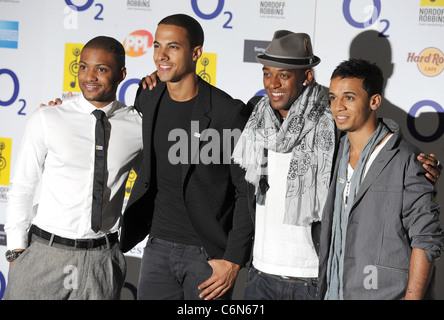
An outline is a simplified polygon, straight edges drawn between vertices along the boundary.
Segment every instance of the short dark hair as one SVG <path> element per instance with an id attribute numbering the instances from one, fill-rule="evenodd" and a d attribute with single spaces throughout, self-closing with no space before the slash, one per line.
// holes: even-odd
<path id="1" fill-rule="evenodd" d="M 382 71 L 376 64 L 366 60 L 353 58 L 344 61 L 336 67 L 332 74 L 331 79 L 338 77 L 345 78 L 354 78 L 363 79 L 362 88 L 367 92 L 369 97 L 373 96 L 375 94 L 382 94 L 383 88 L 383 84 L 384 80 Z"/>
<path id="2" fill-rule="evenodd" d="M 188 38 L 191 48 L 195 48 L 197 46 L 203 46 L 204 40 L 204 32 L 199 22 L 190 16 L 183 14 L 175 14 L 166 17 L 161 20 L 158 24 L 173 25 L 181 27 L 187 30 Z"/>
<path id="3" fill-rule="evenodd" d="M 105 36 L 99 36 L 90 40 L 85 44 L 84 48 L 99 49 L 109 52 L 113 54 L 116 60 L 119 69 L 125 67 L 125 59 L 126 53 L 124 48 L 122 44 L 114 38 Z"/>

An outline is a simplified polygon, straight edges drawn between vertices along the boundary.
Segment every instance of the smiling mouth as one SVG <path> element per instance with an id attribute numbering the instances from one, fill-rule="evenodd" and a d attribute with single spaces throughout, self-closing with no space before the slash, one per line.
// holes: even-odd
<path id="1" fill-rule="evenodd" d="M 159 65 L 159 66 L 158 70 L 161 71 L 168 71 L 172 69 L 172 66 L 168 65 Z"/>
<path id="2" fill-rule="evenodd" d="M 280 99 L 281 98 L 285 96 L 285 93 L 279 92 L 270 92 L 270 98 L 274 100 Z"/>
<path id="3" fill-rule="evenodd" d="M 345 122 L 349 117 L 345 116 L 337 116 L 339 115 L 335 116 L 336 122 L 341 123 Z"/>
<path id="4" fill-rule="evenodd" d="M 84 84 L 84 87 L 88 90 L 94 90 L 99 88 L 101 86 L 97 84 Z"/>

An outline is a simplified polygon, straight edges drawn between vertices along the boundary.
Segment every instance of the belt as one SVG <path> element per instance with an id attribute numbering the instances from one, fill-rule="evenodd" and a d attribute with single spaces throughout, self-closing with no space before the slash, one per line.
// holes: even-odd
<path id="1" fill-rule="evenodd" d="M 263 274 L 269 277 L 279 280 L 289 281 L 297 283 L 304 283 L 315 285 L 319 284 L 318 283 L 317 278 L 313 278 L 293 277 L 287 276 L 275 275 L 263 272 L 257 269 L 253 266 L 250 266 L 255 269 L 258 274 Z"/>
<path id="2" fill-rule="evenodd" d="M 34 225 L 32 225 L 29 232 L 38 236 L 45 240 L 70 247 L 81 249 L 93 249 L 108 244 L 109 246 L 113 245 L 118 242 L 118 233 L 116 232 L 106 235 L 100 238 L 94 239 L 74 239 L 64 238 L 48 232 L 41 229 Z"/>

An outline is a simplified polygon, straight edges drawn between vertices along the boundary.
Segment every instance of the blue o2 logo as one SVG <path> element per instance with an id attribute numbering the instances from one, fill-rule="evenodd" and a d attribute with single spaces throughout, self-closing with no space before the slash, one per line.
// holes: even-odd
<path id="1" fill-rule="evenodd" d="M 364 22 L 359 22 L 355 21 L 350 12 L 351 0 L 344 0 L 343 5 L 343 13 L 345 18 L 350 25 L 357 28 L 365 28 L 369 26 L 374 24 L 379 17 L 379 16 L 381 9 L 381 4 L 380 0 L 373 0 L 373 11 L 371 15 L 370 19 Z"/>
<path id="2" fill-rule="evenodd" d="M 65 0 L 65 2 L 68 6 L 72 6 L 76 8 L 78 12 L 79 11 L 84 11 L 90 8 L 94 1 L 95 0 L 88 0 L 85 4 L 80 6 L 78 5 L 72 4 L 74 3 L 70 0 Z"/>
<path id="3" fill-rule="evenodd" d="M 93 5 L 94 1 L 95 0 L 87 0 L 85 4 L 81 5 L 78 5 L 74 4 L 72 0 L 65 0 L 65 3 L 72 9 L 79 12 L 85 11 L 87 10 Z M 99 10 L 94 18 L 94 20 L 104 20 L 104 17 L 103 19 L 102 15 L 104 8 L 103 4 L 97 3 L 96 2 L 95 7 L 98 7 Z"/>
<path id="4" fill-rule="evenodd" d="M 259 90 L 258 92 L 256 92 L 254 96 L 264 96 L 266 93 L 265 89 L 263 89 Z"/>
<path id="5" fill-rule="evenodd" d="M 0 69 L 0 77 L 9 76 L 10 78 L 13 83 L 13 91 L 10 99 L 5 101 L 1 100 L 0 101 L 0 106 L 6 107 L 9 106 L 15 102 L 18 96 L 19 92 L 19 81 L 17 75 L 12 71 L 8 69 Z"/>
<path id="6" fill-rule="evenodd" d="M 407 118 L 407 126 L 410 132 L 414 138 L 422 142 L 432 142 L 438 140 L 444 133 L 444 109 L 441 105 L 434 101 L 428 100 L 422 100 L 413 105 L 410 111 Z M 437 129 L 432 135 L 428 136 L 421 135 L 417 130 L 415 124 L 415 119 L 416 115 L 420 109 L 427 106 L 432 107 L 437 113 L 439 120 L 439 124 Z"/>
<path id="7" fill-rule="evenodd" d="M 371 26 L 375 26 L 382 25 L 383 30 L 379 33 L 379 37 L 388 37 L 390 36 L 386 33 L 390 25 L 389 20 L 385 19 L 379 20 L 379 24 L 377 24 L 382 8 L 381 4 L 381 0 L 373 0 L 373 6 L 367 6 L 363 9 L 365 14 L 367 15 L 365 21 L 361 22 L 354 19 L 351 14 L 351 4 L 352 0 L 344 0 L 343 5 L 343 14 L 346 21 L 352 26 L 356 28 L 360 28 L 362 29 L 367 28 Z"/>
<path id="8" fill-rule="evenodd" d="M 224 8 L 225 2 L 225 0 L 217 0 L 217 4 L 216 8 L 213 12 L 209 13 L 203 13 L 198 4 L 198 0 L 191 0 L 191 5 L 194 12 L 197 16 L 203 19 L 207 20 L 211 20 L 217 18 L 222 12 Z M 228 16 L 228 19 L 223 26 L 223 28 L 230 29 L 234 27 L 230 25 L 231 19 L 232 21 L 233 16 L 232 12 L 226 10 L 223 14 Z M 209 0 L 205 0 L 205 3 L 208 3 Z"/>
<path id="9" fill-rule="evenodd" d="M 217 8 L 216 9 L 213 13 L 207 14 L 203 13 L 199 8 L 197 0 L 191 0 L 191 3 L 193 10 L 200 18 L 208 20 L 216 18 L 221 12 L 223 10 L 224 4 L 224 0 L 218 0 Z"/>
<path id="10" fill-rule="evenodd" d="M 8 107 L 12 105 L 16 102 L 17 99 L 19 94 L 20 88 L 19 80 L 17 76 L 12 70 L 6 69 L 0 69 L 0 76 L 1 78 L 5 77 L 9 78 L 13 85 L 13 87 L 10 98 L 7 100 L 1 100 L 0 98 L 0 106 L 3 107 Z M 25 109 L 26 105 L 26 101 L 22 99 L 18 100 L 22 105 L 20 110 L 18 111 L 18 115 L 26 115 L 23 110 Z"/>
<path id="11" fill-rule="evenodd" d="M 6 289 L 6 281 L 4 276 L 2 272 L 0 272 L 0 300 L 2 300 Z"/>
<path id="12" fill-rule="evenodd" d="M 131 85 L 138 85 L 141 80 L 139 79 L 134 78 L 128 80 L 123 83 L 120 89 L 118 97 L 119 97 L 118 100 L 125 104 L 128 104 L 124 101 L 126 100 L 125 97 L 127 90 Z M 130 105 L 134 104 L 133 103 L 132 101 Z"/>

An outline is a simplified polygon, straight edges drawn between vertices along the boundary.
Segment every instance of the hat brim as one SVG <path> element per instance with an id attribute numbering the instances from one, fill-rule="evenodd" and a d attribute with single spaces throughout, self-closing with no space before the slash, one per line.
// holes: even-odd
<path id="1" fill-rule="evenodd" d="M 310 63 L 309 59 L 284 59 L 267 56 L 266 53 L 262 55 L 256 56 L 256 60 L 260 63 L 264 65 L 277 68 L 292 69 L 304 69 L 311 68 L 318 65 L 321 60 L 318 56 L 313 56 L 313 61 Z"/>

